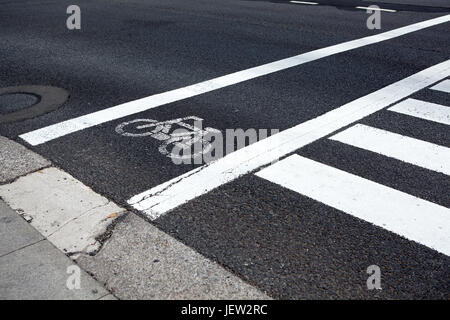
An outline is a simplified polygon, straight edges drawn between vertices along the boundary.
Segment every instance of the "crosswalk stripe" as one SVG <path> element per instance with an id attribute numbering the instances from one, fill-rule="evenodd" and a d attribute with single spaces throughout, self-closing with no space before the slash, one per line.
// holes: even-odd
<path id="1" fill-rule="evenodd" d="M 385 186 L 366 179 L 297 155 L 293 155 L 260 171 L 256 175 L 277 184 L 332 207 L 358 218 L 390 231 L 450 256 L 450 209 Z"/>
<path id="2" fill-rule="evenodd" d="M 431 170 L 450 175 L 450 148 L 448 148 L 424 141 L 383 130 L 361 124 L 357 124 L 329 138 L 330 139 L 384 155 L 390 157 L 415 165 Z"/>
<path id="3" fill-rule="evenodd" d="M 450 107 L 438 104 L 423 101 L 410 98 L 391 107 L 387 110 L 423 119 L 440 123 L 450 125 Z"/>
<path id="4" fill-rule="evenodd" d="M 432 87 L 430 89 L 438 91 L 441 91 L 446 93 L 450 93 L 450 80 L 445 80 Z"/>

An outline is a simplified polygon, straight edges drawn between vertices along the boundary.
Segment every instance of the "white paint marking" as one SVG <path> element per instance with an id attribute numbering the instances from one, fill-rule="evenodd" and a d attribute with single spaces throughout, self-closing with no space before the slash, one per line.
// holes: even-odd
<path id="1" fill-rule="evenodd" d="M 450 60 L 447 60 L 363 97 L 353 101 L 316 118 L 305 122 L 231 153 L 216 161 L 180 176 L 133 197 L 127 202 L 135 208 L 143 212 L 151 219 L 155 219 L 167 212 L 230 181 L 270 163 L 302 147 L 353 123 L 398 101 L 449 76 L 450 76 Z"/>
<path id="2" fill-rule="evenodd" d="M 361 124 L 357 124 L 329 138 L 331 139 L 363 149 L 371 151 L 434 171 L 450 175 L 450 149 L 445 147 L 380 129 Z"/>
<path id="3" fill-rule="evenodd" d="M 411 116 L 431 121 L 437 122 L 443 124 L 450 125 L 450 107 L 445 106 L 438 104 L 422 101 L 410 98 L 391 107 L 387 110 Z"/>
<path id="4" fill-rule="evenodd" d="M 439 91 L 447 93 L 450 93 L 450 80 L 445 80 L 432 87 L 430 89 Z"/>
<path id="5" fill-rule="evenodd" d="M 398 11 L 391 9 L 376 8 L 374 7 L 368 7 L 358 6 L 356 7 L 357 9 L 368 10 L 381 11 L 394 13 Z"/>
<path id="6" fill-rule="evenodd" d="M 429 247 L 446 255 L 450 256 L 450 209 L 385 186 L 346 172 L 302 157 L 298 155 L 293 155 L 277 163 L 260 171 L 256 175 L 358 218 L 395 233 L 408 239 Z"/>
<path id="7" fill-rule="evenodd" d="M 237 72 L 182 88 L 158 94 L 119 105 L 52 125 L 20 135 L 21 138 L 32 145 L 38 145 L 69 134 L 104 123 L 174 102 L 256 78 L 290 68 L 326 57 L 366 46 L 388 40 L 450 21 L 450 15 L 443 16 L 382 33 L 316 50 L 241 71 Z"/>
<path id="8" fill-rule="evenodd" d="M 137 119 L 130 121 L 124 122 L 116 127 L 116 132 L 121 135 L 128 137 L 145 137 L 149 136 L 163 142 L 159 148 L 160 153 L 174 159 L 180 160 L 194 158 L 200 156 L 209 152 L 213 146 L 205 137 L 209 134 L 219 134 L 222 132 L 217 129 L 207 127 L 203 129 L 202 124 L 203 119 L 195 116 L 190 116 L 159 122 L 152 119 Z M 178 151 L 185 150 L 181 154 L 174 152 L 174 146 Z M 193 122 L 192 125 L 187 122 Z M 193 152 L 190 148 L 194 148 Z M 193 147 L 197 145 L 198 148 Z"/>
<path id="9" fill-rule="evenodd" d="M 319 4 L 315 2 L 301 1 L 290 1 L 291 3 L 300 4 L 312 5 L 316 5 Z"/>

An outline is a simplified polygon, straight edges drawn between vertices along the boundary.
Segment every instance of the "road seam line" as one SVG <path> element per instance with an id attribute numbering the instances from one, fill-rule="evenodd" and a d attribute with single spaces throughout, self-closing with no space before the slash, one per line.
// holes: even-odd
<path id="1" fill-rule="evenodd" d="M 36 241 L 23 246 L 19 248 L 13 250 L 7 253 L 0 255 L 0 259 L 9 255 L 16 252 L 26 248 L 34 245 L 42 241 L 47 241 L 49 240 L 44 237 L 41 239 Z"/>

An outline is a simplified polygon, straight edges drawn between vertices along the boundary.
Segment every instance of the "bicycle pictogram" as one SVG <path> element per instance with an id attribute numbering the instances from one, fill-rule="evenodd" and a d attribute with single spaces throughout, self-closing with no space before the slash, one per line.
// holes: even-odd
<path id="1" fill-rule="evenodd" d="M 211 143 L 207 140 L 207 135 L 220 133 L 220 131 L 210 127 L 202 128 L 202 123 L 203 119 L 195 116 L 190 116 L 160 122 L 152 119 L 137 119 L 122 123 L 115 128 L 117 133 L 127 137 L 150 137 L 163 142 L 159 148 L 159 152 L 173 159 L 177 159 L 181 160 L 196 157 L 209 152 L 212 147 Z"/>

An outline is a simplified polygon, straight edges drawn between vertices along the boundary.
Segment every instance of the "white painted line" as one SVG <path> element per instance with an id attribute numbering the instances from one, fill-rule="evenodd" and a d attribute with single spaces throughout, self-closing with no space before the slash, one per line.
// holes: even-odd
<path id="1" fill-rule="evenodd" d="M 178 89 L 158 94 L 126 103 L 52 125 L 20 135 L 21 138 L 32 145 L 38 145 L 69 134 L 104 123 L 174 102 L 256 78 L 269 74 L 290 68 L 326 57 L 358 48 L 388 40 L 450 21 L 450 15 L 443 16 L 382 33 L 316 50 L 241 71 Z"/>
<path id="2" fill-rule="evenodd" d="M 431 121 L 437 122 L 443 124 L 450 125 L 450 107 L 445 106 L 438 104 L 422 101 L 410 98 L 391 107 L 387 110 L 411 116 Z"/>
<path id="3" fill-rule="evenodd" d="M 277 163 L 260 171 L 256 175 L 358 218 L 395 233 L 408 239 L 429 247 L 446 255 L 450 256 L 450 209 L 385 186 L 335 168 L 302 157 L 298 155 L 293 155 Z"/>
<path id="4" fill-rule="evenodd" d="M 374 7 L 368 7 L 358 6 L 356 7 L 357 9 L 368 10 L 380 11 L 387 12 L 394 12 L 394 13 L 398 11 L 391 9 L 376 8 Z"/>
<path id="5" fill-rule="evenodd" d="M 290 1 L 291 3 L 300 4 L 312 5 L 316 5 L 319 4 L 315 2 L 301 1 Z"/>
<path id="6" fill-rule="evenodd" d="M 450 93 L 450 80 L 445 80 L 432 87 L 430 89 L 439 91 L 447 93 Z"/>
<path id="7" fill-rule="evenodd" d="M 450 72 L 450 59 L 413 75 L 326 113 L 322 115 L 238 150 L 216 161 L 180 176 L 133 197 L 127 202 L 135 208 L 143 212 L 151 219 L 155 219 L 167 212 L 230 181 L 270 163 L 302 147 L 353 123 L 398 101 L 449 76 Z"/>
<path id="8" fill-rule="evenodd" d="M 445 147 L 380 129 L 361 124 L 357 124 L 329 138 L 330 139 L 384 155 L 393 158 L 434 171 L 450 175 L 450 148 Z"/>

